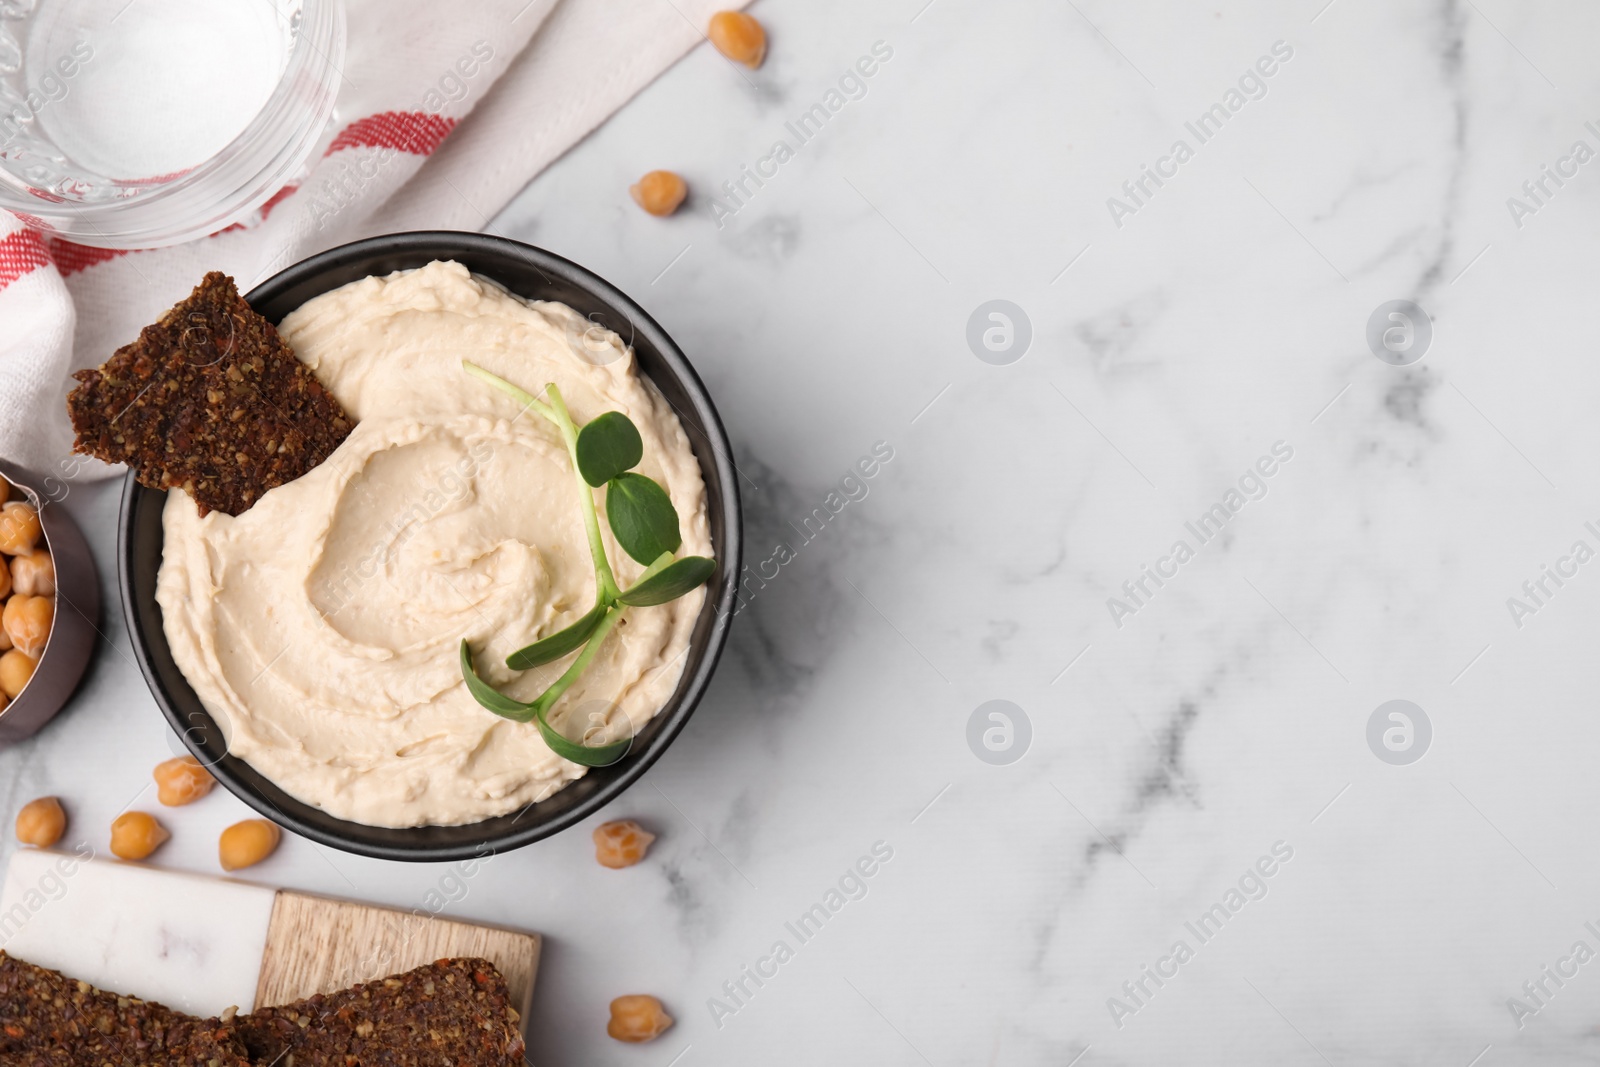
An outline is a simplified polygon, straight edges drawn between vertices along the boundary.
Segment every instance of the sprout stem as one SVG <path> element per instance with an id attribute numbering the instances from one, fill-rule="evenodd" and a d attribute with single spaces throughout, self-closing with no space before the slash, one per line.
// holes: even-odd
<path id="1" fill-rule="evenodd" d="M 597 601 L 613 604 L 620 594 L 620 589 L 609 564 L 601 534 L 592 491 L 579 470 L 577 459 L 577 430 L 555 384 L 549 382 L 546 388 L 551 402 L 546 403 L 512 383 L 464 359 L 462 365 L 468 374 L 479 378 L 550 421 L 558 430 L 568 451 L 582 506 L 586 530 L 596 575 Z"/>

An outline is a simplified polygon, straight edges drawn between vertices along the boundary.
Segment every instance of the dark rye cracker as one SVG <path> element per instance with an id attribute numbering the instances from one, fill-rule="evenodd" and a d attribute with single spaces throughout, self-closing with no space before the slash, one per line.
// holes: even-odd
<path id="1" fill-rule="evenodd" d="M 154 1003 L 99 991 L 87 984 L 0 954 L 0 1067 L 288 1067 L 522 1067 L 525 1047 L 504 980 L 491 963 L 481 959 L 446 959 L 397 976 L 224 1020 L 195 1018 Z"/>
<path id="2" fill-rule="evenodd" d="M 202 516 L 212 509 L 238 516 L 272 488 L 297 479 L 324 461 L 350 432 L 354 423 L 310 369 L 299 361 L 272 324 L 249 307 L 228 275 L 211 271 L 193 292 L 97 369 L 75 372 L 79 384 L 67 398 L 76 437 L 73 451 L 131 467 L 141 484 L 159 489 L 182 488 L 197 501 Z"/>
<path id="3" fill-rule="evenodd" d="M 293 1058 L 294 1067 L 366 1065 L 389 1067 L 418 1067 L 448 1064 L 457 1067 L 520 1067 L 524 1063 L 519 1014 L 512 1006 L 505 982 L 493 965 L 482 959 L 445 959 L 394 977 L 355 986 L 339 993 L 314 996 L 287 1006 L 261 1009 L 234 1021 L 254 1063 L 270 1063 Z"/>
<path id="4" fill-rule="evenodd" d="M 88 984 L 18 960 L 0 952 L 0 1065 L 7 1067 L 127 1067 L 159 1064 L 163 1067 L 249 1067 L 246 1048 L 229 1025 L 215 1019 L 199 1019 L 170 1010 L 159 1004 L 96 990 Z"/>

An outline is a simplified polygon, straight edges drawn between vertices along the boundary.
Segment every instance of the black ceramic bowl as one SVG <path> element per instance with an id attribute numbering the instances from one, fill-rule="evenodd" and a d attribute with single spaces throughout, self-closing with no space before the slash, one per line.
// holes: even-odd
<path id="1" fill-rule="evenodd" d="M 185 745 L 231 791 L 264 816 L 305 837 L 345 851 L 390 860 L 423 861 L 456 860 L 520 847 L 573 825 L 621 794 L 655 762 L 684 726 L 708 684 L 729 632 L 740 569 L 742 531 L 739 489 L 725 430 L 705 388 L 678 346 L 637 304 L 604 280 L 566 259 L 521 243 L 476 233 L 436 231 L 387 235 L 338 247 L 289 267 L 246 294 L 253 308 L 275 323 L 313 297 L 363 277 L 420 267 L 434 260 L 455 260 L 523 297 L 563 302 L 618 335 L 633 348 L 640 368 L 676 410 L 698 458 L 706 487 L 712 544 L 719 567 L 710 582 L 679 685 L 669 701 L 638 735 L 628 756 L 611 767 L 593 769 L 546 800 L 517 813 L 460 826 L 399 829 L 374 827 L 342 820 L 286 794 L 242 760 L 228 754 L 223 733 L 176 666 L 165 637 L 154 589 L 162 557 L 164 492 L 137 485 L 131 473 L 126 481 L 119 533 L 122 604 L 135 653 L 156 700 Z"/>

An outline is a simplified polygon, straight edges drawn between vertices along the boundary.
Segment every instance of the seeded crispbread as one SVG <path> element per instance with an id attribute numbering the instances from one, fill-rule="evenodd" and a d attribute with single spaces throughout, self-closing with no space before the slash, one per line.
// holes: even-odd
<path id="1" fill-rule="evenodd" d="M 446 959 L 385 979 L 358 985 L 338 993 L 314 996 L 287 1006 L 262 1008 L 235 1021 L 253 1062 L 270 1063 L 292 1054 L 295 1067 L 343 1067 L 348 1064 L 381 1064 L 385 1067 L 421 1067 L 446 1063 L 474 1067 L 519 1067 L 524 1063 L 519 1014 L 512 1005 L 504 979 L 490 962 L 480 959 Z"/>
<path id="2" fill-rule="evenodd" d="M 392 977 L 227 1019 L 198 1019 L 156 1004 L 107 992 L 0 953 L 0 1065 L 16 1067 L 244 1067 L 292 1063 L 297 1067 L 419 1067 L 449 1064 L 459 1067 L 518 1067 L 524 1063 L 519 1014 L 512 1005 L 504 979 L 490 962 L 480 959 L 447 959 Z"/>
<path id="3" fill-rule="evenodd" d="M 158 489 L 182 488 L 197 501 L 202 515 L 213 509 L 233 516 L 242 513 L 271 488 L 292 481 L 322 463 L 349 434 L 354 422 L 267 321 L 242 299 L 231 276 L 211 271 L 193 292 L 97 369 L 75 372 L 79 383 L 67 400 L 76 435 L 74 451 L 133 468 L 140 483 Z"/>
<path id="4" fill-rule="evenodd" d="M 0 1063 L 10 1067 L 95 1067 L 158 1064 L 168 1067 L 250 1067 L 245 1047 L 230 1025 L 217 1019 L 197 1019 L 155 1003 L 103 992 L 81 982 L 0 953 Z"/>

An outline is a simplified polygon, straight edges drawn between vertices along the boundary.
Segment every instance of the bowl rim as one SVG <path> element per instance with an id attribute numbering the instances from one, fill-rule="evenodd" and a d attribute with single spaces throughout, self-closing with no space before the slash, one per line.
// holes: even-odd
<path id="1" fill-rule="evenodd" d="M 504 237 L 467 231 L 425 230 L 381 235 L 338 246 L 294 263 L 256 285 L 244 296 L 252 305 L 274 299 L 331 272 L 377 255 L 432 255 L 443 249 L 472 256 L 516 260 L 546 276 L 553 274 L 622 313 L 638 337 L 643 335 L 690 399 L 703 429 L 708 455 L 689 434 L 691 448 L 705 473 L 715 478 L 722 494 L 723 544 L 716 575 L 701 612 L 714 613 L 697 666 L 680 678 L 676 704 L 664 718 L 659 710 L 646 726 L 661 723 L 647 745 L 614 766 L 619 770 L 592 794 L 553 816 L 504 833 L 450 844 L 397 845 L 360 839 L 363 832 L 386 834 L 479 826 L 505 816 L 450 827 L 382 828 L 340 819 L 287 794 L 240 758 L 227 753 L 214 760 L 193 737 L 193 711 L 185 718 L 151 659 L 155 640 L 166 646 L 165 632 L 150 635 L 142 625 L 135 605 L 132 512 L 142 494 L 165 496 L 165 491 L 139 485 L 132 470 L 126 475 L 118 523 L 118 582 L 123 616 L 142 675 L 169 725 L 189 750 L 235 795 L 260 814 L 308 839 L 353 854 L 387 860 L 429 862 L 477 859 L 522 847 L 572 827 L 616 799 L 648 771 L 682 731 L 703 696 L 724 652 L 736 608 L 743 549 L 742 504 L 738 476 L 726 430 L 706 387 L 680 348 L 654 319 L 622 291 L 583 266 L 547 250 Z M 239 774 L 243 767 L 291 802 L 287 812 Z M 351 836 L 331 832 L 295 813 L 296 806 L 318 813 L 318 818 L 351 828 Z M 491 271 L 473 269 L 475 273 L 503 286 Z M 525 806 L 517 816 L 535 810 L 538 802 Z M 345 281 L 319 291 L 330 292 Z"/>
<path id="2" fill-rule="evenodd" d="M 54 561 L 64 564 L 56 577 L 56 591 L 51 595 L 53 620 L 50 634 L 36 661 L 35 672 L 20 692 L 0 709 L 0 749 L 24 740 L 38 732 L 66 707 L 86 676 L 100 632 L 102 609 L 99 571 L 88 543 L 70 513 L 58 506 L 61 498 L 46 490 L 53 479 L 0 457 L 0 477 L 4 478 L 38 514 L 41 530 L 39 543 Z M 16 502 L 14 495 L 4 503 Z"/>

